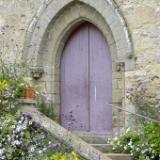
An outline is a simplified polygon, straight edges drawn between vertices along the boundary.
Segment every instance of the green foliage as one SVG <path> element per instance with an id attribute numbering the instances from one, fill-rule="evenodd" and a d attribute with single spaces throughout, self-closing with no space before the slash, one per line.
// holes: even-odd
<path id="1" fill-rule="evenodd" d="M 113 151 L 117 153 L 130 153 L 131 149 L 132 151 L 132 146 L 133 142 L 135 144 L 139 142 L 140 140 L 140 134 L 138 134 L 136 133 L 138 132 L 129 130 L 125 133 L 124 133 L 117 138 L 117 136 L 112 143 L 113 145 Z"/>
<path id="2" fill-rule="evenodd" d="M 50 96 L 44 95 L 39 94 L 37 98 L 37 106 L 40 112 L 41 112 L 49 118 L 53 119 L 54 117 L 54 109 L 52 104 L 52 100 Z"/>
<path id="3" fill-rule="evenodd" d="M 123 134 L 118 138 L 115 138 L 112 143 L 113 143 L 113 151 L 117 153 L 129 153 L 133 156 L 135 160 L 159 160 L 160 156 L 160 126 L 157 124 L 148 124 L 144 126 L 144 130 L 138 133 L 138 132 L 130 130 Z"/>
<path id="4" fill-rule="evenodd" d="M 73 151 L 70 153 L 65 155 L 61 154 L 57 153 L 59 154 L 55 154 L 50 157 L 50 160 L 80 160 L 79 156 L 74 152 Z"/>
<path id="5" fill-rule="evenodd" d="M 144 140 L 145 142 L 147 138 L 148 145 L 149 144 L 151 144 L 154 151 L 156 155 L 160 154 L 160 125 L 156 124 L 149 124 L 151 125 L 146 125 L 144 131 Z"/>

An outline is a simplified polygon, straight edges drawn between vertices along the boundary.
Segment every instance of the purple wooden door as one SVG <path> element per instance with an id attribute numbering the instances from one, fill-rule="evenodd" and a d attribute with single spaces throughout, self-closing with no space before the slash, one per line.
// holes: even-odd
<path id="1" fill-rule="evenodd" d="M 89 23 L 85 23 L 81 25 L 72 33 L 67 42 L 64 49 L 61 60 L 61 125 L 72 130 L 92 132 L 99 134 L 104 134 L 110 132 L 112 129 L 112 109 L 110 105 L 106 105 L 112 103 L 112 64 L 111 57 L 107 43 L 104 38 L 101 32 L 93 25 Z"/>

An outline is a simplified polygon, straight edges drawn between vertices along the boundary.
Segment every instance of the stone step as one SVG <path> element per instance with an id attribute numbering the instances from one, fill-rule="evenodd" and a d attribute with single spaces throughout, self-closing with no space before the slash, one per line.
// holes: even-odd
<path id="1" fill-rule="evenodd" d="M 132 160 L 131 156 L 127 154 L 123 154 L 111 153 L 106 153 L 108 154 L 104 154 L 106 155 L 113 160 Z"/>
<path id="2" fill-rule="evenodd" d="M 112 139 L 112 135 L 111 134 L 109 135 L 97 135 L 92 133 L 86 132 L 72 132 L 75 134 L 85 141 L 90 144 L 109 144 L 111 139 Z"/>
<path id="3" fill-rule="evenodd" d="M 112 151 L 112 145 L 110 144 L 90 144 L 91 146 L 104 153 L 108 153 Z"/>

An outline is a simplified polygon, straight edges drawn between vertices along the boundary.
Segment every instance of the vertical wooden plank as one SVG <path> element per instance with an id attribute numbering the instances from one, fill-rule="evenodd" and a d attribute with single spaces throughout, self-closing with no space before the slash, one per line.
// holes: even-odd
<path id="1" fill-rule="evenodd" d="M 110 53 L 109 48 L 105 39 L 101 32 L 97 29 L 94 25 L 90 24 L 89 29 L 89 44 L 90 64 L 90 93 L 90 120 L 91 130 L 92 132 L 101 133 L 106 133 L 111 132 L 112 128 L 112 109 L 110 105 L 106 105 L 112 103 L 112 62 Z"/>
<path id="2" fill-rule="evenodd" d="M 89 131 L 88 106 L 88 25 L 84 24 L 78 28 L 73 33 L 68 40 L 64 49 L 61 61 L 61 125 L 72 130 L 74 130 Z"/>

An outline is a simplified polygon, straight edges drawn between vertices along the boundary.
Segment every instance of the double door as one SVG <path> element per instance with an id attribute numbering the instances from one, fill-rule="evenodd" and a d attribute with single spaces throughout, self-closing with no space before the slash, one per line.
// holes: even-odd
<path id="1" fill-rule="evenodd" d="M 108 45 L 103 35 L 97 27 L 92 24 L 88 23 L 82 23 L 77 29 L 73 31 L 65 45 L 61 59 L 61 122 L 62 126 L 71 130 L 78 131 L 82 131 L 91 132 L 99 134 L 104 134 L 112 131 L 112 108 L 110 104 L 112 103 L 112 63 L 111 56 Z"/>

